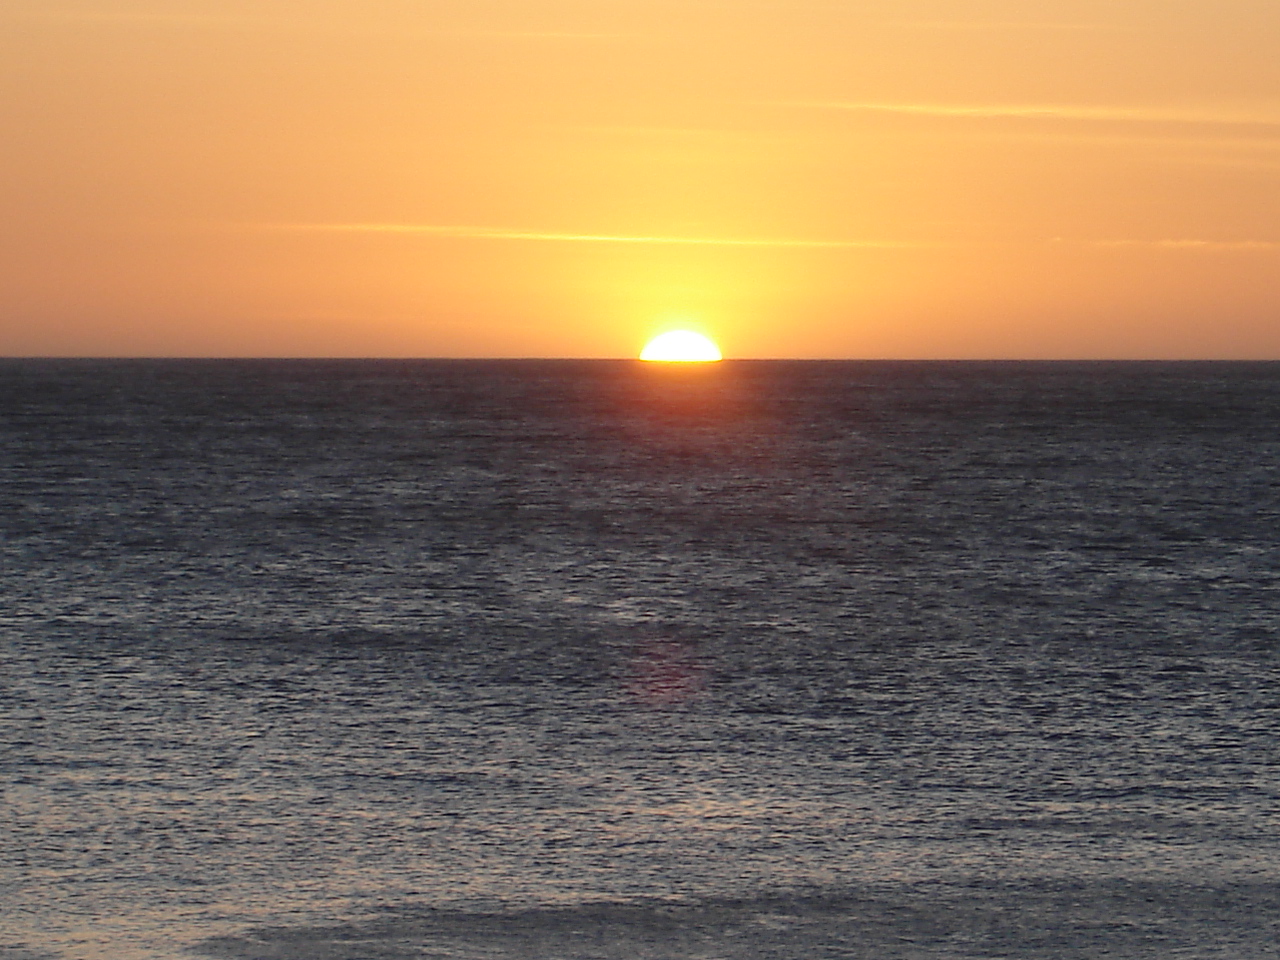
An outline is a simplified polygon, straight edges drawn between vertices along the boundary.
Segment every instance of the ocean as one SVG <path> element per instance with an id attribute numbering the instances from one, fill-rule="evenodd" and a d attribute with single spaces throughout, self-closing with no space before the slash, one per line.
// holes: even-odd
<path id="1" fill-rule="evenodd" d="M 752 362 L 673 366 L 620 361 L 3 360 L 0 383 L 0 960 L 896 960 L 1280 957 L 1280 363 Z"/>

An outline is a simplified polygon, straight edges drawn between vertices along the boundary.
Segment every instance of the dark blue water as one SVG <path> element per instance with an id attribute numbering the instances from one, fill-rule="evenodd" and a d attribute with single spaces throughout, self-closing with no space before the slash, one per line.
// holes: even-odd
<path id="1" fill-rule="evenodd" d="M 892 363 L 736 362 L 689 368 L 618 362 L 0 361 L 0 959 L 221 957 L 296 960 L 678 958 L 1275 957 L 1280 908 L 1280 364 Z"/>

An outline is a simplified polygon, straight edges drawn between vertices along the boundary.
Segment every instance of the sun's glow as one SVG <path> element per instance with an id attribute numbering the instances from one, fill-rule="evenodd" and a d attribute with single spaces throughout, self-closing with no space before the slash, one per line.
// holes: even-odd
<path id="1" fill-rule="evenodd" d="M 644 361 L 673 362 L 713 362 L 722 360 L 722 354 L 716 344 L 702 334 L 686 330 L 674 330 L 659 335 L 651 340 L 644 348 L 639 357 Z"/>

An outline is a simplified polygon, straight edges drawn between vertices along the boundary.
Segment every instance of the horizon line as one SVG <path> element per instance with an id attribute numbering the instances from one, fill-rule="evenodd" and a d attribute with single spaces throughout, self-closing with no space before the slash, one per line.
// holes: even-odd
<path id="1" fill-rule="evenodd" d="M 660 368 L 689 368 L 714 367 L 729 363 L 911 363 L 936 364 L 1280 364 L 1280 355 L 1272 357 L 1000 357 L 930 357 L 884 356 L 843 357 L 727 356 L 715 362 L 661 362 L 643 361 L 637 356 L 572 356 L 538 355 L 504 356 L 456 355 L 284 355 L 98 354 L 80 355 L 34 354 L 0 354 L 0 362 L 23 361 L 222 362 L 493 362 L 498 363 L 517 362 L 631 363 Z"/>

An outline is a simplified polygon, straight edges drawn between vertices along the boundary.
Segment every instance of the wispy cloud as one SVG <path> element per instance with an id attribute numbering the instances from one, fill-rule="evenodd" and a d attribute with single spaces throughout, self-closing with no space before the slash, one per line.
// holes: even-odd
<path id="1" fill-rule="evenodd" d="M 633 35 L 622 33 L 558 31 L 514 30 L 507 31 L 487 29 L 435 29 L 423 31 L 426 35 L 450 37 L 505 40 L 619 40 L 629 38 Z"/>
<path id="2" fill-rule="evenodd" d="M 327 233 L 399 234 L 458 239 L 506 241 L 536 241 L 570 243 L 777 248 L 905 248 L 935 245 L 909 241 L 783 238 L 745 238 L 583 233 L 497 227 L 388 223 L 337 223 L 293 224 L 284 223 L 255 225 L 258 230 L 286 232 Z"/>
<path id="3" fill-rule="evenodd" d="M 889 22 L 891 26 L 910 29 L 977 32 L 989 31 L 996 32 L 1025 31 L 1065 32 L 1082 32 L 1115 31 L 1127 29 L 1119 25 L 1087 22 L 988 21 L 936 20 L 896 20 Z"/>
<path id="4" fill-rule="evenodd" d="M 1280 128 L 1280 117 L 1272 115 L 1148 108 L 1039 104 L 949 104 L 927 103 L 887 103 L 848 101 L 783 101 L 776 105 L 810 109 L 945 118 L 1054 120 L 1225 125 Z"/>
<path id="5" fill-rule="evenodd" d="M 216 26 L 220 25 L 263 22 L 260 18 L 182 14 L 131 12 L 71 11 L 21 12 L 10 16 L 19 19 L 66 25 L 137 25 Z"/>
<path id="6" fill-rule="evenodd" d="M 1187 238 L 1151 239 L 1095 239 L 1051 237 L 1042 240 L 950 239 L 887 240 L 881 239 L 820 239 L 777 237 L 759 237 L 747 238 L 566 232 L 495 227 L 370 222 L 366 223 L 274 223 L 229 225 L 234 229 L 247 229 L 262 232 L 402 235 L 464 240 L 643 245 L 768 248 L 857 249 L 929 249 L 964 246 L 1024 246 L 1028 243 L 1042 243 L 1090 248 L 1123 248 L 1217 252 L 1280 252 L 1280 240 L 1218 240 Z"/>
<path id="7" fill-rule="evenodd" d="M 1090 242 L 1090 246 L 1106 248 L 1137 248 L 1215 252 L 1280 252 L 1280 241 L 1252 240 L 1163 239 L 1147 240 L 1122 239 L 1118 240 L 1099 240 Z"/>
<path id="8" fill-rule="evenodd" d="M 299 22 L 276 16 L 245 13 L 193 13 L 151 10 L 105 9 L 60 9 L 56 7 L 35 7 L 0 12 L 0 17 L 62 26 L 145 27 L 278 27 L 299 30 L 330 32 L 336 31 L 368 33 L 389 27 L 373 19 L 366 19 L 354 24 L 316 17 Z M 418 36 L 463 39 L 533 41 L 590 41 L 627 39 L 630 35 L 621 33 L 551 30 L 503 30 L 488 28 L 427 28 L 414 30 Z"/>

